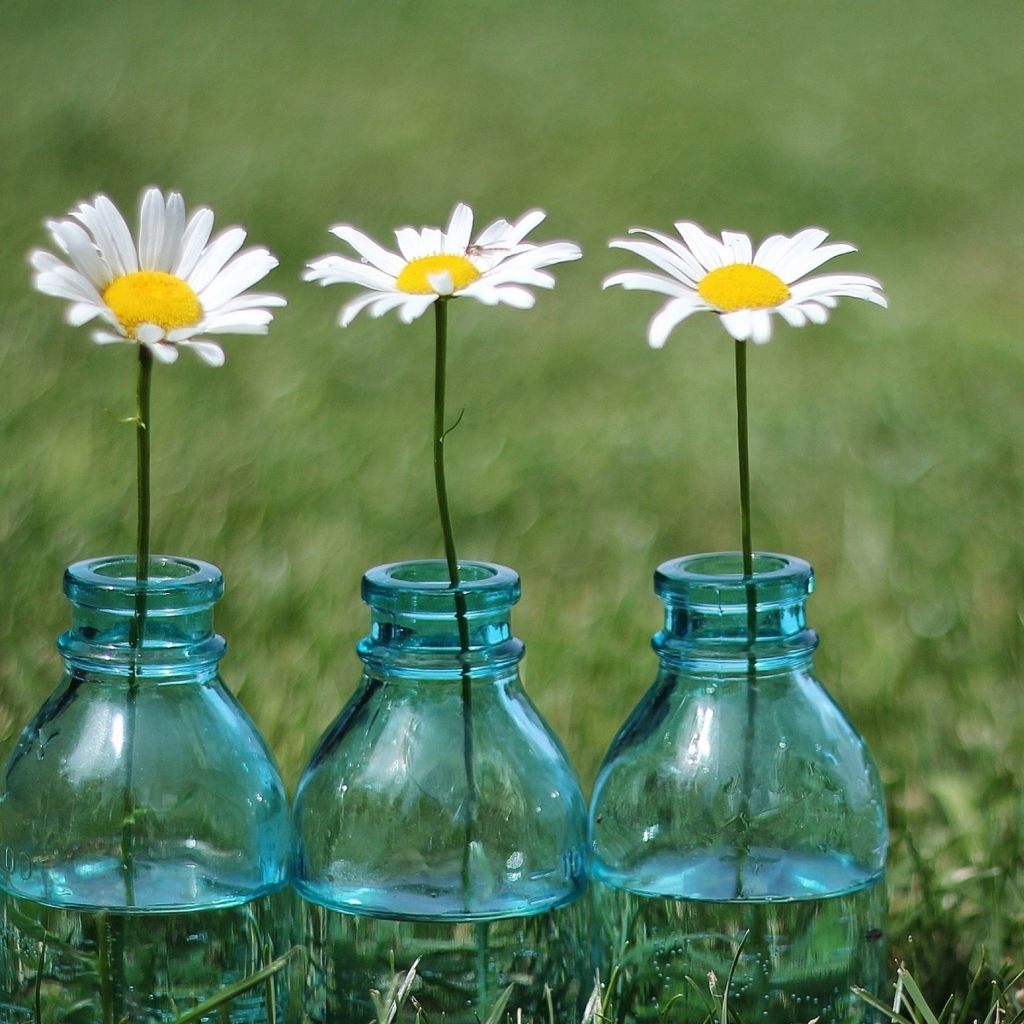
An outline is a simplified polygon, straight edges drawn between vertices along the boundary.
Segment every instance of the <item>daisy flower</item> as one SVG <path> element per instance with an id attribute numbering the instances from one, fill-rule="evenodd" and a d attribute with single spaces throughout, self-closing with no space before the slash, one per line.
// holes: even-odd
<path id="1" fill-rule="evenodd" d="M 673 327 L 692 314 L 701 311 L 717 312 L 726 331 L 737 341 L 769 342 L 772 332 L 771 314 L 776 313 L 794 327 L 801 327 L 807 322 L 824 323 L 841 296 L 860 298 L 884 307 L 888 305 L 878 280 L 859 274 L 832 274 L 813 277 L 804 276 L 834 257 L 857 250 L 849 243 L 823 244 L 829 233 L 818 228 L 807 228 L 790 237 L 779 234 L 768 237 L 754 253 L 748 234 L 724 231 L 719 241 L 693 222 L 681 221 L 674 224 L 682 240 L 653 231 L 632 228 L 630 234 L 644 234 L 655 240 L 613 239 L 609 246 L 638 254 L 666 273 L 662 275 L 644 271 L 622 271 L 607 277 L 602 286 L 620 285 L 627 289 L 651 290 L 671 297 L 649 322 L 647 339 L 652 347 L 661 349 Z"/>
<path id="2" fill-rule="evenodd" d="M 528 287 L 553 288 L 556 279 L 540 268 L 581 258 L 581 248 L 570 242 L 535 244 L 524 241 L 525 236 L 543 221 L 546 215 L 542 210 L 527 211 L 514 225 L 500 218 L 489 226 L 470 244 L 474 217 L 470 206 L 459 202 L 451 214 L 447 229 L 402 227 L 394 232 L 400 254 L 391 252 L 351 225 L 338 223 L 329 230 L 352 247 L 361 258 L 357 260 L 332 253 L 309 263 L 303 279 L 327 284 L 350 283 L 370 289 L 347 303 L 340 312 L 339 323 L 347 327 L 361 310 L 368 308 L 371 316 L 378 317 L 395 308 L 401 321 L 411 323 L 440 298 L 471 297 L 489 305 L 504 303 L 522 309 L 533 307 L 535 299 Z"/>
<path id="3" fill-rule="evenodd" d="M 147 346 L 161 363 L 174 363 L 180 347 L 189 347 L 210 366 L 224 365 L 224 352 L 218 344 L 202 335 L 226 333 L 265 334 L 273 317 L 269 307 L 285 306 L 287 300 L 277 295 L 244 292 L 279 264 L 266 248 L 252 248 L 236 256 L 247 235 L 241 227 L 227 228 L 210 241 L 215 216 L 209 208 L 198 208 L 187 221 L 182 195 L 149 188 L 142 196 L 137 245 L 121 213 L 106 195 L 98 195 L 91 204 L 83 201 L 66 220 L 46 222 L 54 242 L 69 263 L 42 249 L 30 253 L 34 285 L 40 292 L 68 300 L 67 321 L 76 326 L 100 318 L 108 327 L 92 332 L 92 339 L 99 344 L 124 342 Z"/>

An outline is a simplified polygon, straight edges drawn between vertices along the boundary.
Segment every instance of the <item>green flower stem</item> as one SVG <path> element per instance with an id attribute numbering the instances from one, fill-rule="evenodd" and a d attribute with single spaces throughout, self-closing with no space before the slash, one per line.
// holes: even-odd
<path id="1" fill-rule="evenodd" d="M 137 653 L 143 648 L 147 613 L 145 582 L 149 577 L 150 542 L 150 413 L 153 355 L 148 347 L 140 344 L 136 413 L 135 417 L 137 452 L 137 525 L 135 614 L 130 629 L 130 645 Z M 121 835 L 122 871 L 128 907 L 135 907 L 134 868 L 134 826 L 136 811 L 133 780 L 134 740 L 138 685 L 138 659 L 133 664 L 129 681 L 126 705 L 125 730 L 126 770 L 124 808 Z"/>
<path id="2" fill-rule="evenodd" d="M 441 297 L 434 303 L 436 332 L 433 443 L 433 460 L 435 484 L 450 584 L 453 589 L 460 646 L 462 654 L 462 696 L 464 763 L 467 785 L 467 797 L 464 814 L 465 836 L 462 865 L 462 882 L 468 911 L 471 882 L 471 849 L 478 801 L 473 763 L 472 694 L 469 660 L 470 641 L 465 594 L 459 589 L 461 581 L 449 506 L 444 464 L 446 366 L 448 299 Z"/>
<path id="3" fill-rule="evenodd" d="M 737 862 L 736 897 L 742 897 L 742 871 L 749 843 L 750 797 L 752 792 L 757 688 L 755 645 L 757 625 L 756 589 L 754 579 L 751 533 L 751 517 L 746 356 L 748 343 L 735 341 L 735 368 L 737 411 L 737 428 L 741 521 L 742 563 L 746 595 L 746 614 L 748 659 L 747 682 L 747 718 L 744 735 L 744 749 L 741 784 L 741 818 L 744 834 Z"/>
<path id="4" fill-rule="evenodd" d="M 109 920 L 109 911 L 105 909 L 99 911 L 97 921 L 98 971 L 99 975 L 102 1024 L 116 1024 L 117 1019 L 114 1006 L 113 975 L 111 962 L 110 935 L 108 930 Z"/>

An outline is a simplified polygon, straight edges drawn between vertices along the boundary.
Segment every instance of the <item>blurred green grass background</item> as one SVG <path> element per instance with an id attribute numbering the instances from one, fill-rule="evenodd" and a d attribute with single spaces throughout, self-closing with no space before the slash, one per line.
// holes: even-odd
<path id="1" fill-rule="evenodd" d="M 99 349 L 61 320 L 61 304 L 31 292 L 25 251 L 48 242 L 40 223 L 101 190 L 132 212 L 143 185 L 180 189 L 279 254 L 281 266 L 265 283 L 290 298 L 267 339 L 227 338 L 228 366 L 213 372 L 189 356 L 157 372 L 154 403 L 154 549 L 213 560 L 229 582 L 217 621 L 230 646 L 224 674 L 273 745 L 289 783 L 359 677 L 353 646 L 369 621 L 358 596 L 361 571 L 378 562 L 440 554 L 430 467 L 432 324 L 362 319 L 343 332 L 332 321 L 349 288 L 319 289 L 298 281 L 303 261 L 337 247 L 327 224 L 349 220 L 387 243 L 394 226 L 443 223 L 457 199 L 473 204 L 480 225 L 539 205 L 550 212 L 536 239 L 574 238 L 586 257 L 556 270 L 560 284 L 528 313 L 458 302 L 451 314 L 450 407 L 466 416 L 449 441 L 449 479 L 461 555 L 512 564 L 525 580 L 515 628 L 527 642 L 526 685 L 590 784 L 608 740 L 654 676 L 648 640 L 660 622 L 650 574 L 668 556 L 738 546 L 731 347 L 713 317 L 686 322 L 657 353 L 642 338 L 658 297 L 597 290 L 605 273 L 636 261 L 604 244 L 633 224 L 666 229 L 681 216 L 756 236 L 819 224 L 862 249 L 833 266 L 878 275 L 892 302 L 888 313 L 846 299 L 827 327 L 785 328 L 750 356 L 755 546 L 808 557 L 819 576 L 809 615 L 822 636 L 819 672 L 875 751 L 892 798 L 896 930 L 915 931 L 917 947 L 896 936 L 896 953 L 934 960 L 933 985 L 980 949 L 1024 960 L 1018 877 L 1022 877 L 1024 578 L 1024 288 L 1024 8 L 1018 0 L 922 0 L 524 1 L 166 0 L 161 3 L 9 0 L 0 11 L 0 729 L 10 741 L 59 676 L 54 640 L 69 619 L 59 574 L 73 560 L 132 548 L 133 433 L 105 413 L 132 410 L 134 362 L 130 348 Z"/>

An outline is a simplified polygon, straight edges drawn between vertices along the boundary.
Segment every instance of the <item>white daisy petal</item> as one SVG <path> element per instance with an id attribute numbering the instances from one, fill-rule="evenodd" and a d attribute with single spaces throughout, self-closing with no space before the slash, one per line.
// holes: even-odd
<path id="1" fill-rule="evenodd" d="M 582 249 L 573 243 L 562 242 L 544 244 L 537 247 L 535 258 L 529 261 L 536 267 L 548 266 L 557 263 L 579 260 L 582 256 Z M 515 257 L 522 260 L 530 254 L 525 252 L 522 257 Z"/>
<path id="2" fill-rule="evenodd" d="M 798 304 L 791 302 L 787 302 L 781 306 L 776 310 L 792 327 L 803 327 L 807 322 L 807 318 L 800 308 Z"/>
<path id="3" fill-rule="evenodd" d="M 501 300 L 496 288 L 487 279 L 483 279 L 468 286 L 460 291 L 458 295 L 472 298 L 486 305 L 493 306 L 498 304 Z"/>
<path id="4" fill-rule="evenodd" d="M 799 232 L 790 239 L 783 238 L 773 246 L 769 257 L 757 260 L 758 265 L 778 273 L 779 269 L 791 259 L 800 257 L 812 251 L 828 237 L 828 232 L 818 228 L 808 228 Z M 764 247 L 759 248 L 759 255 Z"/>
<path id="5" fill-rule="evenodd" d="M 405 260 L 410 262 L 429 254 L 424 246 L 420 233 L 409 226 L 395 230 L 396 241 L 400 251 Z"/>
<path id="6" fill-rule="evenodd" d="M 72 221 L 50 221 L 47 225 L 53 238 L 68 255 L 77 270 L 91 282 L 96 289 L 101 290 L 114 278 L 110 268 L 100 255 L 93 241 L 85 230 L 79 224 Z"/>
<path id="7" fill-rule="evenodd" d="M 199 208 L 192 215 L 185 229 L 177 262 L 172 267 L 172 273 L 181 278 L 187 280 L 202 254 L 211 234 L 214 222 L 214 213 L 209 208 Z"/>
<path id="8" fill-rule="evenodd" d="M 351 283 L 378 290 L 391 291 L 395 286 L 394 278 L 374 267 L 335 254 L 331 254 L 307 265 L 307 269 L 302 276 L 305 281 L 320 281 L 324 286 L 339 283 Z"/>
<path id="9" fill-rule="evenodd" d="M 855 246 L 845 243 L 833 243 L 828 245 L 824 245 L 803 254 L 788 254 L 779 260 L 774 272 L 788 285 L 814 270 L 825 262 L 837 256 L 858 251 Z"/>
<path id="10" fill-rule="evenodd" d="M 614 239 L 609 242 L 609 247 L 626 250 L 640 256 L 672 276 L 692 287 L 696 287 L 697 282 L 706 275 L 703 269 L 696 275 L 692 274 L 689 267 L 674 252 L 650 242 L 628 239 Z"/>
<path id="11" fill-rule="evenodd" d="M 656 240 L 666 247 L 672 254 L 676 256 L 683 269 L 684 275 L 695 284 L 706 274 L 705 269 L 694 256 L 690 250 L 678 240 L 657 231 L 638 228 L 631 228 L 629 234 L 644 234 Z"/>
<path id="12" fill-rule="evenodd" d="M 203 291 L 223 268 L 228 261 L 240 249 L 246 238 L 246 232 L 237 226 L 222 231 L 205 249 L 191 272 L 184 278 L 197 294 Z"/>
<path id="13" fill-rule="evenodd" d="M 181 342 L 181 347 L 190 348 L 206 364 L 213 367 L 223 366 L 225 362 L 225 355 L 223 350 L 218 344 L 206 339 L 192 339 Z"/>
<path id="14" fill-rule="evenodd" d="M 692 222 L 680 221 L 675 224 L 676 229 L 700 264 L 708 271 L 721 267 L 732 261 L 726 248 L 721 242 L 708 234 L 698 225 Z"/>
<path id="15" fill-rule="evenodd" d="M 65 315 L 66 321 L 73 326 L 81 326 L 101 315 L 103 311 L 101 307 L 91 303 L 82 302 L 73 304 L 67 308 Z"/>
<path id="16" fill-rule="evenodd" d="M 764 344 L 771 340 L 772 332 L 772 325 L 769 311 L 765 309 L 751 311 L 750 315 L 751 319 L 751 340 L 757 344 Z"/>
<path id="17" fill-rule="evenodd" d="M 124 335 L 102 330 L 92 331 L 90 338 L 97 344 L 133 343 L 131 339 Z"/>
<path id="18" fill-rule="evenodd" d="M 520 242 L 535 228 L 546 219 L 546 212 L 540 209 L 535 209 L 529 211 L 521 216 L 518 221 L 513 224 L 504 239 L 506 244 L 516 245 Z"/>
<path id="19" fill-rule="evenodd" d="M 213 315 L 206 318 L 198 325 L 195 333 L 228 333 L 251 334 L 266 334 L 274 315 L 269 311 L 256 309 Z"/>
<path id="20" fill-rule="evenodd" d="M 30 251 L 28 259 L 31 266 L 40 273 L 52 271 L 58 268 L 67 266 L 63 262 L 54 255 L 46 250 L 37 249 Z"/>
<path id="21" fill-rule="evenodd" d="M 654 348 L 662 348 L 672 330 L 683 320 L 704 307 L 697 296 L 683 296 L 672 299 L 657 312 L 648 325 L 647 337 L 649 345 Z"/>
<path id="22" fill-rule="evenodd" d="M 112 276 L 116 277 L 131 272 L 122 262 L 118 248 L 109 229 L 106 218 L 100 215 L 94 206 L 84 202 L 70 215 L 85 227 L 95 241 L 97 248 L 104 258 L 110 269 Z"/>
<path id="23" fill-rule="evenodd" d="M 752 263 L 752 248 L 749 236 L 743 233 L 723 231 L 722 236 L 723 243 L 730 253 L 731 258 L 730 262 L 741 263 Z"/>
<path id="24" fill-rule="evenodd" d="M 141 205 L 138 249 L 140 270 L 164 270 L 161 265 L 164 248 L 165 216 L 166 211 L 163 196 L 159 189 L 151 188 L 144 193 Z"/>
<path id="25" fill-rule="evenodd" d="M 502 219 L 498 219 L 481 232 L 474 244 L 478 247 L 485 248 L 491 245 L 496 244 L 504 240 L 512 232 L 512 225 L 506 220 Z"/>
<path id="26" fill-rule="evenodd" d="M 369 315 L 373 318 L 379 318 L 390 311 L 404 305 L 410 298 L 408 294 L 403 292 L 393 292 L 393 293 L 381 295 L 375 295 L 373 304 L 369 311 Z"/>
<path id="27" fill-rule="evenodd" d="M 410 298 L 399 308 L 398 313 L 399 318 L 403 323 L 409 324 L 423 314 L 437 299 L 437 295 L 429 295 L 423 296 L 417 295 Z"/>
<path id="28" fill-rule="evenodd" d="M 552 289 L 556 283 L 553 275 L 545 271 L 528 267 L 520 268 L 514 267 L 506 268 L 504 264 L 497 269 L 487 275 L 485 280 L 492 287 L 507 284 L 514 284 Z M 459 295 L 467 294 L 468 289 L 461 289 Z"/>
<path id="29" fill-rule="evenodd" d="M 172 364 L 178 359 L 178 349 L 175 345 L 164 342 L 155 342 L 157 343 L 147 344 L 147 348 L 152 352 L 154 357 L 163 364 Z"/>
<path id="30" fill-rule="evenodd" d="M 792 296 L 796 300 L 817 299 L 824 295 L 844 296 L 864 299 L 886 308 L 887 300 L 881 292 L 881 284 L 876 280 L 865 275 L 847 274 L 835 274 L 805 279 L 794 284 L 789 288 Z"/>
<path id="31" fill-rule="evenodd" d="M 267 249 L 257 248 L 241 254 L 227 264 L 205 289 L 196 291 L 205 311 L 214 311 L 223 303 L 232 299 L 264 277 L 278 265 L 278 261 Z"/>
<path id="32" fill-rule="evenodd" d="M 829 312 L 827 308 L 815 302 L 801 302 L 800 308 L 810 321 L 817 324 L 823 324 L 828 321 Z"/>
<path id="33" fill-rule="evenodd" d="M 205 321 L 193 326 L 174 329 L 167 332 L 165 340 L 171 343 L 177 344 L 191 339 L 205 329 Z"/>
<path id="34" fill-rule="evenodd" d="M 455 290 L 454 280 L 449 270 L 445 269 L 437 273 L 427 273 L 426 278 L 431 287 L 439 296 L 449 296 L 453 294 Z"/>
<path id="35" fill-rule="evenodd" d="M 129 229 L 122 215 L 114 204 L 107 196 L 101 194 L 96 197 L 95 204 L 95 209 L 99 218 L 103 221 L 117 251 L 121 263 L 127 274 L 139 270 L 138 254 Z"/>
<path id="36" fill-rule="evenodd" d="M 720 319 L 727 332 L 735 339 L 739 341 L 747 341 L 751 336 L 753 328 L 751 311 L 744 309 L 720 314 Z"/>
<path id="37" fill-rule="evenodd" d="M 162 253 L 160 257 L 158 269 L 167 272 L 172 272 L 181 255 L 186 215 L 183 197 L 178 192 L 171 192 L 167 198 L 165 216 L 164 244 Z"/>
<path id="38" fill-rule="evenodd" d="M 533 270 L 558 263 L 579 259 L 582 253 L 578 246 L 571 243 L 552 243 L 545 245 L 523 247 L 519 252 L 507 253 L 503 250 L 489 250 L 482 253 L 477 253 L 473 261 L 481 273 L 488 276 L 495 273 L 505 273 L 522 269 Z"/>
<path id="39" fill-rule="evenodd" d="M 437 255 L 445 252 L 445 239 L 444 234 L 439 228 L 425 227 L 420 231 L 421 242 L 424 252 L 428 255 Z"/>
<path id="40" fill-rule="evenodd" d="M 536 301 L 534 295 L 525 288 L 513 285 L 507 285 L 493 288 L 500 301 L 515 308 L 524 309 L 532 308 Z"/>
<path id="41" fill-rule="evenodd" d="M 634 271 L 623 271 L 611 275 L 602 282 L 602 289 L 617 285 L 627 290 L 645 290 L 677 297 L 697 294 L 688 285 L 675 279 L 648 272 Z"/>
<path id="42" fill-rule="evenodd" d="M 778 251 L 787 246 L 790 241 L 788 237 L 780 234 L 774 234 L 765 239 L 758 248 L 753 259 L 753 264 L 771 270 L 775 265 L 775 261 Z"/>
<path id="43" fill-rule="evenodd" d="M 338 224 L 330 228 L 331 232 L 350 245 L 364 259 L 385 273 L 395 278 L 401 272 L 407 262 L 396 254 L 385 249 L 367 235 L 350 225 L 344 224 Z"/>
<path id="44" fill-rule="evenodd" d="M 453 209 L 445 234 L 445 240 L 444 253 L 464 254 L 469 246 L 473 224 L 473 213 L 470 207 L 464 203 L 460 203 Z"/>
<path id="45" fill-rule="evenodd" d="M 351 300 L 342 307 L 339 313 L 338 320 L 340 326 L 347 327 L 353 320 L 358 313 L 372 303 L 377 302 L 380 298 L 380 293 L 370 291 L 362 294 Z"/>
<path id="46" fill-rule="evenodd" d="M 165 330 L 157 325 L 151 324 L 142 324 L 137 329 L 135 333 L 136 339 L 140 344 L 151 345 L 164 341 L 166 334 Z"/>
<path id="47" fill-rule="evenodd" d="M 102 299 L 88 280 L 73 268 L 61 264 L 59 269 L 36 274 L 33 279 L 34 286 L 45 294 L 78 302 L 87 302 L 103 306 Z"/>
<path id="48" fill-rule="evenodd" d="M 262 307 L 283 307 L 287 305 L 287 301 L 283 296 L 267 293 L 254 293 L 246 292 L 218 306 L 218 313 L 226 312 L 235 310 Z"/>

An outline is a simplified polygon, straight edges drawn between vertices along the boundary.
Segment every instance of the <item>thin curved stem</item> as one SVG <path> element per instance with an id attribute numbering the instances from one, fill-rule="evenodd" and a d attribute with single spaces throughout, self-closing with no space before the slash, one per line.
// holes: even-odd
<path id="1" fill-rule="evenodd" d="M 149 577 L 150 539 L 150 412 L 153 357 L 149 347 L 140 344 L 136 413 L 135 417 L 137 458 L 137 522 L 135 611 L 130 630 L 130 645 L 137 652 L 129 678 L 124 729 L 125 758 L 126 768 L 124 807 L 121 835 L 122 872 L 127 906 L 135 906 L 134 829 L 136 813 L 133 772 L 135 727 L 137 703 L 139 663 L 138 658 L 144 643 L 147 610 L 145 582 Z"/>
<path id="2" fill-rule="evenodd" d="M 741 784 L 741 820 L 745 831 L 737 861 L 736 898 L 742 897 L 743 892 L 742 874 L 749 844 L 750 799 L 753 785 L 754 747 L 757 698 L 757 682 L 756 659 L 754 648 L 757 629 L 757 606 L 752 551 L 746 356 L 747 347 L 745 342 L 735 341 L 735 368 L 741 524 L 742 562 L 746 599 L 747 661 L 747 718 L 744 733 L 744 749 Z"/>
<path id="3" fill-rule="evenodd" d="M 470 639 L 465 594 L 459 589 L 461 582 L 447 491 L 444 456 L 445 428 L 446 368 L 448 299 L 440 298 L 435 303 L 435 374 L 433 440 L 433 462 L 436 492 L 450 584 L 453 589 L 462 664 L 463 753 L 467 787 L 467 797 L 464 810 L 465 836 L 462 864 L 462 885 L 468 911 L 471 886 L 471 852 L 478 799 L 473 764 L 472 691 L 469 661 Z"/>

